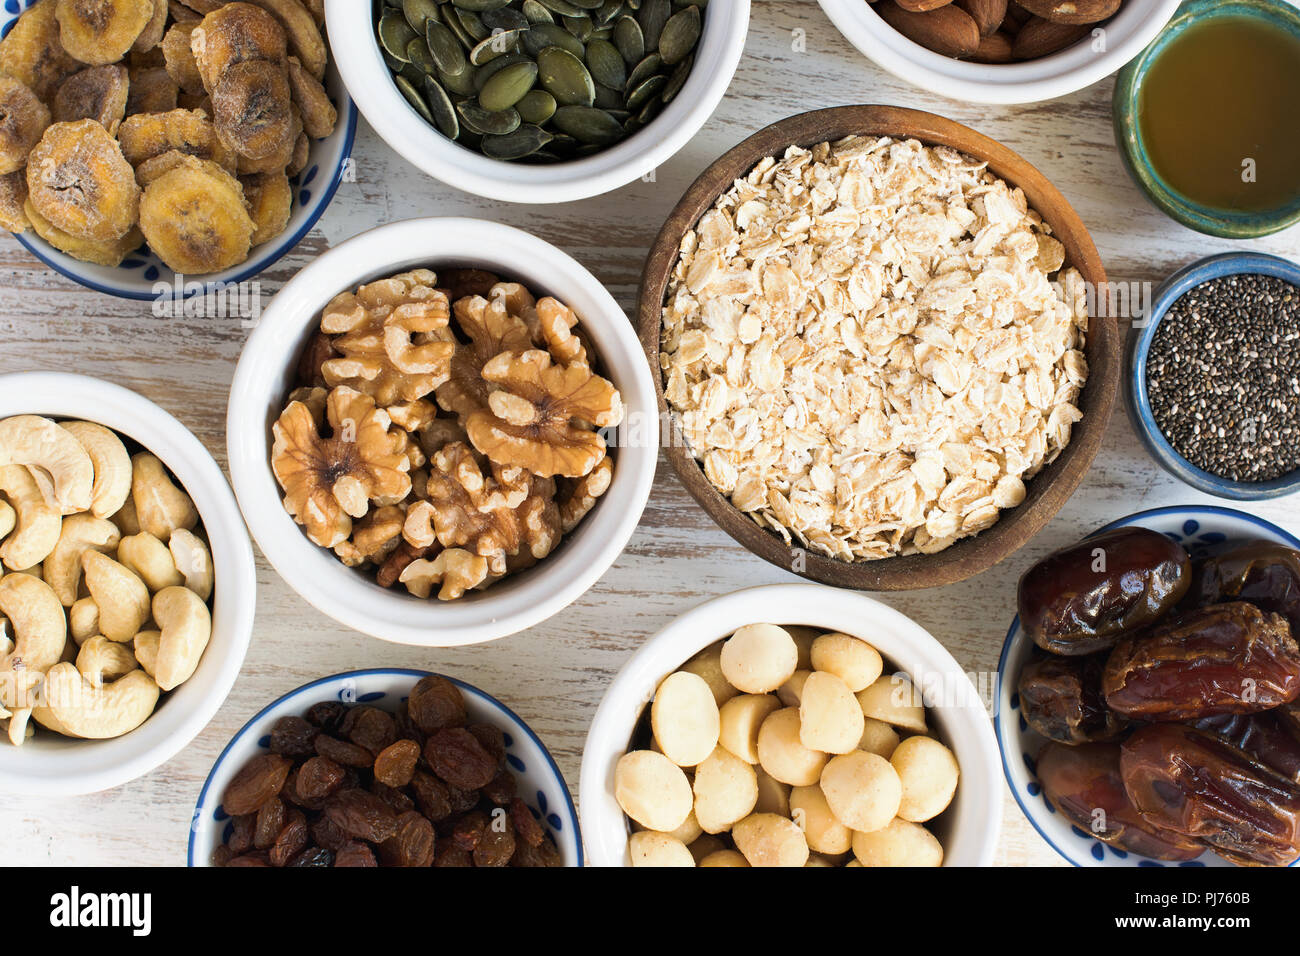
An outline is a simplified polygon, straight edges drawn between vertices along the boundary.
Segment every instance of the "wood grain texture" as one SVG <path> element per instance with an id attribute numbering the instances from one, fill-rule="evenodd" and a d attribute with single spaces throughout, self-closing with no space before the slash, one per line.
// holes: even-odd
<path id="1" fill-rule="evenodd" d="M 296 597 L 260 559 L 254 640 L 238 682 L 216 718 L 179 757 L 147 776 L 108 793 L 71 799 L 0 797 L 0 864 L 182 865 L 192 808 L 212 761 L 239 727 L 270 700 L 315 677 L 353 668 L 392 665 L 442 670 L 477 684 L 512 706 L 548 744 L 575 793 L 585 730 L 610 678 L 646 638 L 687 608 L 744 586 L 797 580 L 738 547 L 692 500 L 662 460 L 650 505 L 626 552 L 590 592 L 559 616 L 526 632 L 485 646 L 438 651 L 392 646 L 341 628 Z M 462 194 L 426 178 L 385 147 L 363 123 L 355 153 L 358 182 L 344 184 L 315 231 L 260 280 L 267 295 L 324 249 L 370 226 L 420 215 L 465 215 L 495 219 L 530 230 L 580 259 L 631 311 L 644 256 L 661 225 L 688 185 L 721 153 L 768 123 L 808 109 L 855 103 L 894 103 L 946 115 L 1002 142 L 1034 163 L 1070 200 L 1092 233 L 1111 281 L 1158 281 L 1191 260 L 1244 245 L 1200 236 L 1163 217 L 1129 182 L 1113 147 L 1109 108 L 1112 80 L 1052 102 L 1004 108 L 958 103 L 917 90 L 874 67 L 844 40 L 812 0 L 756 0 L 746 54 L 727 98 L 700 134 L 652 177 L 601 198 L 546 208 L 507 205 Z M 226 393 L 247 331 L 237 320 L 156 318 L 148 305 L 92 294 L 46 269 L 10 238 L 0 238 L 0 370 L 69 369 L 117 381 L 155 400 L 192 429 L 224 466 Z M 1142 450 L 1123 415 L 1116 414 L 1088 478 L 1045 529 L 1020 552 L 975 578 L 936 590 L 892 593 L 885 599 L 943 641 L 990 700 L 999 651 L 1013 612 L 1015 580 L 1035 559 L 1118 516 L 1161 505 L 1216 502 L 1166 476 Z M 1024 819 L 1007 791 L 998 864 L 1017 866 L 1061 862 Z M 1282 500 L 1251 505 L 1250 511 L 1300 533 L 1296 502 Z M 1300 228 L 1247 244 L 1260 251 L 1300 258 Z"/>

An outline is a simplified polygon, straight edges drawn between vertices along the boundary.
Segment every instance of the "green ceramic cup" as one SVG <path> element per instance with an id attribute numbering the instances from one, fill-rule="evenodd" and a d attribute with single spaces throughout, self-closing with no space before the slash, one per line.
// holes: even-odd
<path id="1" fill-rule="evenodd" d="M 1212 207 L 1195 202 L 1170 188 L 1154 169 L 1142 137 L 1138 119 L 1141 88 L 1149 68 L 1170 42 L 1191 25 L 1215 18 L 1249 16 L 1300 39 L 1300 9 L 1283 0 L 1190 0 L 1182 4 L 1167 25 L 1145 49 L 1119 72 L 1112 100 L 1113 125 L 1117 146 L 1129 174 L 1154 205 L 1183 225 L 1209 235 L 1239 239 L 1255 238 L 1277 232 L 1300 221 L 1300 196 L 1279 208 L 1266 211 L 1235 211 Z M 1196 122 L 1196 117 L 1188 117 L 1188 122 Z"/>

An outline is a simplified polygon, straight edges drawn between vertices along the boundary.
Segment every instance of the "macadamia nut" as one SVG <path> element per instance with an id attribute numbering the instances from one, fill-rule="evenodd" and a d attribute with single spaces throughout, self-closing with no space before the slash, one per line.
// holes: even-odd
<path id="1" fill-rule="evenodd" d="M 758 797 L 757 778 L 752 766 L 722 747 L 718 748 L 696 768 L 693 785 L 695 798 L 694 812 L 701 828 L 711 834 L 723 832 L 753 811 Z"/>
<path id="2" fill-rule="evenodd" d="M 935 836 L 918 824 L 896 818 L 885 827 L 869 832 L 853 832 L 852 847 L 856 859 L 861 865 L 871 867 L 936 867 L 941 865 L 943 860 L 943 847 Z"/>
<path id="3" fill-rule="evenodd" d="M 864 730 L 857 749 L 874 753 L 888 760 L 899 743 L 899 735 L 890 725 L 874 718 L 864 718 Z"/>
<path id="4" fill-rule="evenodd" d="M 772 713 L 781 707 L 780 701 L 771 695 L 746 695 L 735 696 L 724 703 L 720 709 L 720 725 L 719 744 L 736 756 L 750 764 L 757 764 L 759 760 L 757 748 L 758 734 L 763 721 Z"/>
<path id="5" fill-rule="evenodd" d="M 803 830 L 810 849 L 817 852 L 833 855 L 848 852 L 852 845 L 852 831 L 838 820 L 831 811 L 820 786 L 795 787 L 790 794 L 790 803 L 792 818 Z"/>
<path id="6" fill-rule="evenodd" d="M 805 748 L 835 754 L 843 754 L 857 749 L 863 733 L 865 718 L 852 692 L 842 679 L 831 673 L 815 671 L 805 681 L 800 698 L 799 713 L 801 742 Z"/>
<path id="7" fill-rule="evenodd" d="M 708 757 L 718 745 L 720 723 L 719 712 L 713 693 L 705 680 L 698 675 L 684 671 L 678 671 L 664 679 L 658 687 L 651 709 L 651 725 L 654 736 L 665 756 L 681 767 L 693 767 Z"/>
<path id="8" fill-rule="evenodd" d="M 668 834 L 647 830 L 632 834 L 628 842 L 633 867 L 695 867 L 695 861 L 688 848 L 678 840 Z"/>
<path id="9" fill-rule="evenodd" d="M 746 693 L 761 694 L 776 690 L 795 672 L 798 661 L 798 649 L 792 637 L 782 628 L 768 624 L 754 624 L 739 628 L 722 646 L 721 657 L 722 672 L 731 685 Z"/>
<path id="10" fill-rule="evenodd" d="M 898 816 L 907 821 L 924 822 L 942 813 L 952 800 L 958 783 L 959 769 L 954 755 L 943 743 L 925 736 L 913 736 L 902 741 L 889 758 L 901 781 L 902 795 Z"/>
<path id="11" fill-rule="evenodd" d="M 664 756 L 652 751 L 643 750 L 629 752 L 619 759 L 615 769 L 615 797 L 623 811 L 636 822 L 651 830 L 671 833 L 683 825 L 692 809 L 693 795 L 690 782 L 681 768 Z"/>
<path id="12" fill-rule="evenodd" d="M 740 692 L 729 683 L 722 671 L 721 664 L 722 644 L 719 642 L 701 651 L 682 666 L 680 670 L 695 674 L 703 678 L 713 692 L 717 706 L 720 707 L 729 699 Z"/>
<path id="13" fill-rule="evenodd" d="M 926 729 L 925 712 L 922 695 L 905 675 L 897 674 L 882 676 L 856 695 L 864 715 L 915 733 L 924 733 Z"/>
<path id="14" fill-rule="evenodd" d="M 752 867 L 803 867 L 808 859 L 808 845 L 803 832 L 792 820 L 772 814 L 757 813 L 749 816 L 737 823 L 731 832 L 737 848 Z"/>
<path id="15" fill-rule="evenodd" d="M 855 694 L 873 683 L 881 676 L 883 668 L 882 658 L 877 650 L 865 641 L 842 633 L 831 633 L 820 636 L 812 645 L 810 655 L 811 665 L 814 670 L 836 674 Z"/>
<path id="16" fill-rule="evenodd" d="M 760 727 L 757 746 L 760 764 L 767 773 L 777 780 L 792 786 L 808 786 L 817 782 L 828 759 L 827 754 L 804 747 L 801 741 L 799 712 L 797 708 L 790 707 L 773 712 Z"/>
<path id="17" fill-rule="evenodd" d="M 826 765 L 821 777 L 821 788 L 835 817 L 851 829 L 868 832 L 884 827 L 897 815 L 903 790 L 898 774 L 890 762 L 877 755 L 861 751 L 833 757 Z"/>

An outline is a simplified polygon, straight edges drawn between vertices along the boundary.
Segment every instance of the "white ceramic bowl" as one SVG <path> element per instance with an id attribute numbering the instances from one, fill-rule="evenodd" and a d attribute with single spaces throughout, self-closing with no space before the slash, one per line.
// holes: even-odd
<path id="1" fill-rule="evenodd" d="M 596 279 L 576 261 L 550 244 L 511 227 L 477 219 L 414 219 L 375 228 L 339 245 L 302 270 L 276 294 L 242 352 L 231 388 L 227 428 L 228 456 L 238 502 L 262 551 L 289 585 L 318 609 L 351 628 L 398 643 L 440 647 L 476 643 L 515 633 L 550 617 L 586 591 L 618 557 L 636 527 L 648 497 L 656 466 L 658 435 L 653 386 L 645 356 L 622 309 Z M 334 295 L 368 281 L 419 266 L 434 268 L 476 266 L 526 284 L 536 295 L 551 294 L 573 308 L 623 399 L 628 422 L 650 426 L 636 440 L 618 449 L 612 486 L 578 528 L 565 537 L 560 547 L 537 566 L 455 601 L 419 600 L 401 589 L 383 590 L 366 573 L 346 568 L 332 553 L 311 543 L 286 512 L 270 465 L 271 425 L 281 413 L 301 348 L 317 329 L 322 308 Z"/>
<path id="2" fill-rule="evenodd" d="M 871 7 L 867 0 L 818 0 L 829 18 L 857 49 L 887 71 L 926 90 L 958 100 L 997 104 L 1027 103 L 1055 98 L 1087 87 L 1121 68 L 1147 45 L 1172 17 L 1181 0 L 1126 0 L 1120 12 L 1107 23 L 1100 37 L 1087 37 L 1061 52 L 1032 61 L 1012 64 L 984 64 L 958 60 L 930 51 L 894 30 Z M 1094 43 L 1102 43 L 1102 49 L 1094 49 Z"/>
<path id="3" fill-rule="evenodd" d="M 1159 867 L 1176 865 L 1154 860 L 1104 844 L 1063 817 L 1045 798 L 1035 770 L 1036 760 L 1046 740 L 1028 727 L 1021 713 L 1017 691 L 1018 676 L 1034 651 L 1033 642 L 1024 636 L 1017 616 L 1008 631 L 999 662 L 999 694 L 995 719 L 995 729 L 1005 774 L 1012 793 L 1028 820 L 1050 846 L 1073 865 L 1093 867 Z M 1180 543 L 1196 559 L 1222 544 L 1259 538 L 1300 549 L 1300 540 L 1277 525 L 1241 511 L 1209 505 L 1170 506 L 1132 514 L 1096 530 L 1095 535 L 1120 527 L 1136 526 L 1158 531 Z M 1175 864 L 1186 867 L 1230 867 L 1234 865 L 1208 851 L 1193 861 Z"/>
<path id="4" fill-rule="evenodd" d="M 69 279 L 95 291 L 126 298 L 149 301 L 187 298 L 209 289 L 217 289 L 255 277 L 290 251 L 312 228 L 330 202 L 341 181 L 345 163 L 352 150 L 358 113 L 348 96 L 339 73 L 331 61 L 324 84 L 339 113 L 336 128 L 328 138 L 310 143 L 309 162 L 300 174 L 290 180 L 294 194 L 292 210 L 286 228 L 277 238 L 253 248 L 247 261 L 218 273 L 186 278 L 178 287 L 176 274 L 145 246 L 128 256 L 118 267 L 107 267 L 75 259 L 51 246 L 30 229 L 15 237 L 34 256 Z M 0 8 L 0 35 L 6 34 L 22 11 L 38 0 L 7 0 Z"/>
<path id="5" fill-rule="evenodd" d="M 0 791 L 45 795 L 83 794 L 109 789 L 150 772 L 182 750 L 214 716 L 235 682 L 250 640 L 256 600 L 256 580 L 252 550 L 234 498 L 222 472 L 200 441 L 171 415 L 133 391 L 97 379 L 71 374 L 37 372 L 0 375 L 0 418 L 29 413 L 97 422 L 135 440 L 163 461 L 195 503 L 211 545 L 215 579 L 212 638 L 193 676 L 162 699 L 156 712 L 136 730 L 111 740 L 73 740 L 40 730 L 21 747 L 0 746 Z"/>
<path id="6" fill-rule="evenodd" d="M 496 200 L 523 203 L 560 203 L 603 194 L 648 174 L 682 148 L 705 123 L 723 97 L 735 73 L 743 51 L 749 23 L 750 0 L 728 0 L 708 4 L 694 68 L 683 89 L 655 120 L 626 140 L 591 157 L 563 163 L 539 165 L 491 160 L 444 137 L 415 111 L 398 90 L 379 50 L 370 0 L 331 0 L 325 9 L 333 53 L 348 90 L 373 128 L 394 150 L 423 172 L 459 189 Z"/>
<path id="7" fill-rule="evenodd" d="M 290 715 L 301 716 L 316 702 L 338 700 L 347 703 L 364 703 L 390 710 L 406 699 L 411 687 L 429 672 L 404 669 L 371 669 L 339 674 L 313 681 L 276 700 L 248 721 L 220 754 L 201 791 L 193 815 L 188 848 L 188 866 L 209 867 L 212 854 L 224 840 L 230 819 L 220 805 L 221 795 L 232 778 L 251 758 L 268 749 L 270 731 L 279 718 Z M 566 866 L 583 866 L 583 850 L 577 815 L 561 772 L 543 743 L 515 713 L 499 701 L 471 685 L 449 677 L 463 692 L 470 721 L 487 723 L 500 728 L 505 735 L 508 766 L 516 778 L 518 795 L 529 805 L 553 837 Z"/>
<path id="8" fill-rule="evenodd" d="M 956 755 L 962 774 L 954 800 L 934 830 L 944 846 L 946 866 L 987 866 L 992 864 L 1000 829 L 1001 793 L 996 747 L 987 710 L 965 672 L 934 637 L 901 613 L 863 594 L 812 584 L 758 586 L 713 599 L 691 610 L 649 639 L 619 672 L 599 706 L 586 741 L 581 771 L 579 798 L 590 866 L 628 866 L 628 823 L 614 796 L 613 778 L 616 762 L 628 750 L 634 729 L 660 681 L 702 649 L 726 637 L 743 625 L 758 623 L 810 626 L 862 636 L 880 651 L 890 669 L 908 675 L 925 696 L 934 730 Z"/>

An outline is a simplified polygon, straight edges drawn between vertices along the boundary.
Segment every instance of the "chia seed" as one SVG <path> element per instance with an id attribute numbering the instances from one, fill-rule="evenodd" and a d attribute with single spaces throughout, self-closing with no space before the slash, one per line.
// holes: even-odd
<path id="1" fill-rule="evenodd" d="M 1153 336 L 1145 367 L 1151 411 L 1158 427 L 1181 457 L 1205 471 L 1238 482 L 1270 482 L 1300 468 L 1300 288 L 1281 279 L 1255 274 L 1238 274 L 1210 280 L 1187 291 L 1164 315 Z"/>

